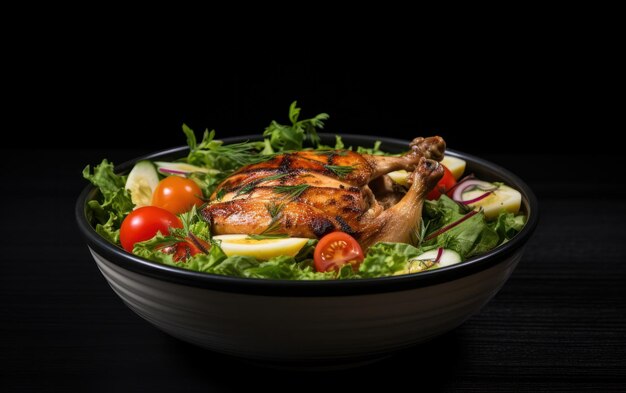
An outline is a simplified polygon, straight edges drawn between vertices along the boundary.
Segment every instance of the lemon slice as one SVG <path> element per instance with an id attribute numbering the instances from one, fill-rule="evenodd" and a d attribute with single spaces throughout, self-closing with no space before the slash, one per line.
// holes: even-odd
<path id="1" fill-rule="evenodd" d="M 466 167 L 466 161 L 459 158 L 454 157 L 450 156 L 444 156 L 441 162 L 441 164 L 448 168 L 456 180 L 462 177 Z"/>
<path id="2" fill-rule="evenodd" d="M 469 204 L 472 208 L 483 208 L 486 219 L 495 219 L 502 210 L 516 214 L 519 212 L 522 198 L 520 192 L 512 188 L 502 184 L 498 189 L 493 192 L 488 196 L 476 202 Z M 463 200 L 470 200 L 478 197 L 484 194 L 485 191 L 478 189 L 463 193 Z"/>
<path id="3" fill-rule="evenodd" d="M 307 242 L 309 238 L 286 238 L 264 239 L 257 240 L 249 238 L 247 234 L 230 234 L 226 235 L 213 236 L 213 239 L 221 241 L 221 248 L 227 256 L 232 256 L 236 255 L 245 256 L 251 256 L 262 260 L 266 260 L 274 257 L 283 255 L 290 256 L 295 256 Z"/>

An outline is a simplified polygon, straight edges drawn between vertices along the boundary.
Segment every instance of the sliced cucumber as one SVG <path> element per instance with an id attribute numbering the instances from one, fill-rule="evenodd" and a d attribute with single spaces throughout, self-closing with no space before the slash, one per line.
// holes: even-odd
<path id="1" fill-rule="evenodd" d="M 185 176 L 191 173 L 198 172 L 210 174 L 216 174 L 220 171 L 213 169 L 204 168 L 197 166 L 193 165 L 184 163 L 162 162 L 156 162 L 153 164 L 157 165 L 159 172 L 166 175 L 172 175 Z"/>
<path id="2" fill-rule="evenodd" d="M 506 185 L 501 185 L 498 189 L 494 191 L 488 196 L 480 200 L 468 205 L 474 208 L 482 208 L 487 219 L 493 219 L 497 218 L 501 211 L 505 211 L 515 214 L 519 212 L 522 198 L 520 192 Z M 476 189 L 462 194 L 463 200 L 470 200 L 476 198 L 485 193 L 483 190 Z"/>
<path id="3" fill-rule="evenodd" d="M 455 251 L 450 249 L 444 249 L 438 263 L 433 266 L 432 268 L 442 267 L 452 265 L 461 262 L 461 258 L 459 254 Z M 414 259 L 421 260 L 435 260 L 438 253 L 438 249 L 433 249 L 435 250 L 428 251 L 422 254 Z"/>
<path id="4" fill-rule="evenodd" d="M 427 270 L 452 265 L 461 262 L 461 258 L 459 254 L 453 250 L 449 249 L 444 249 L 438 263 L 435 263 L 438 253 L 438 249 L 434 249 L 411 259 L 407 263 L 405 268 L 394 273 L 394 275 L 398 275 L 416 273 Z"/>
<path id="5" fill-rule="evenodd" d="M 153 193 L 159 182 L 159 177 L 153 164 L 149 161 L 139 161 L 133 168 L 129 174 L 126 181 L 125 188 L 130 191 L 132 201 L 136 206 L 136 208 L 151 205 Z"/>

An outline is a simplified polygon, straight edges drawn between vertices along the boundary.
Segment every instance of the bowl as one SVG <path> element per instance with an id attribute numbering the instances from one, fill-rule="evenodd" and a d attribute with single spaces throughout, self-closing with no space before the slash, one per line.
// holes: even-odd
<path id="1" fill-rule="evenodd" d="M 526 244 L 538 223 L 538 203 L 530 188 L 519 178 L 504 168 L 469 154 L 448 150 L 446 154 L 467 160 L 467 170 L 486 180 L 505 182 L 522 193 L 522 208 L 528 216 L 527 224 L 512 240 L 485 254 L 451 266 L 415 274 L 369 279 L 326 281 L 295 281 L 240 278 L 202 273 L 160 264 L 133 255 L 111 244 L 97 234 L 87 220 L 85 210 L 86 202 L 96 197 L 97 190 L 91 185 L 85 188 L 76 202 L 76 216 L 79 228 L 99 269 L 113 290 L 131 310 L 161 330 L 184 341 L 221 353 L 264 362 L 268 364 L 298 366 L 356 365 L 423 342 L 456 328 L 485 305 L 505 283 L 520 260 Z M 408 150 L 409 141 L 368 136 L 346 135 L 342 137 L 347 146 L 372 146 L 376 140 L 381 140 L 384 151 L 397 152 Z M 138 160 L 169 160 L 186 155 L 187 147 L 181 147 L 137 158 L 118 166 L 116 170 L 127 173 Z M 224 138 L 227 143 L 258 139 L 258 137 Z M 320 134 L 324 143 L 334 143 L 334 134 Z"/>

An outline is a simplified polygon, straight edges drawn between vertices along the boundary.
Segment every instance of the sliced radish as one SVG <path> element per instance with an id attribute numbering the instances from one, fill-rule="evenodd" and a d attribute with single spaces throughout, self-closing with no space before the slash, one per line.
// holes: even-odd
<path id="1" fill-rule="evenodd" d="M 133 168 L 129 174 L 126 181 L 125 188 L 130 191 L 132 201 L 135 205 L 135 208 L 151 205 L 153 193 L 159 182 L 158 175 L 153 164 L 149 161 L 139 161 Z"/>
<path id="2" fill-rule="evenodd" d="M 499 187 L 491 183 L 473 178 L 468 178 L 460 182 L 453 188 L 453 192 L 452 197 L 455 201 L 463 203 L 466 200 L 477 198 L 481 195 L 486 191 L 489 192 L 494 191 Z M 473 190 L 474 189 L 478 189 L 484 191 L 479 194 L 471 198 L 465 198 L 464 195 L 467 191 Z"/>
<path id="3" fill-rule="evenodd" d="M 461 262 L 461 258 L 459 254 L 453 250 L 449 249 L 444 249 L 441 248 L 428 251 L 412 259 L 413 260 L 427 261 L 431 261 L 435 262 L 434 267 L 442 267 L 452 265 Z"/>
<path id="4" fill-rule="evenodd" d="M 158 168 L 158 171 L 163 174 L 168 175 L 186 176 L 192 173 L 197 172 L 205 173 L 210 174 L 216 174 L 220 172 L 218 170 L 205 168 L 189 164 L 184 163 L 162 162 L 155 162 Z"/>

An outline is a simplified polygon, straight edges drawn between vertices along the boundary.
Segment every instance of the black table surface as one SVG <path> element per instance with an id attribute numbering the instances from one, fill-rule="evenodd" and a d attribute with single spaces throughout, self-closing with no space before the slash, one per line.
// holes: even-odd
<path id="1" fill-rule="evenodd" d="M 145 152 L 136 150 L 30 151 L 2 151 L 6 166 L 2 183 L 3 221 L 0 230 L 2 249 L 2 273 L 0 277 L 0 391 L 222 391 L 259 389 L 290 391 L 350 387 L 355 391 L 375 387 L 392 390 L 461 391 L 626 391 L 626 189 L 616 173 L 624 166 L 620 157 L 587 160 L 561 155 L 486 156 L 524 177 L 539 196 L 542 220 L 514 274 L 493 300 L 462 326 L 432 341 L 362 368 L 329 372 L 288 371 L 263 368 L 194 347 L 160 332 L 128 309 L 110 289 L 97 268 L 76 228 L 73 212 L 74 202 L 85 183 L 80 174 L 86 163 L 96 164 L 105 156 L 119 163 Z"/>

